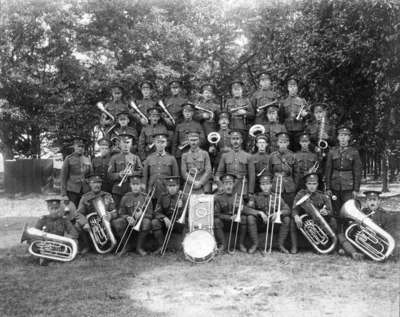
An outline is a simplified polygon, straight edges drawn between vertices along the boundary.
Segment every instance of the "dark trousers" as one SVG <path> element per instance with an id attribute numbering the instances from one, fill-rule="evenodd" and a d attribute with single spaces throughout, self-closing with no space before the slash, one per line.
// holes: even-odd
<path id="1" fill-rule="evenodd" d="M 338 233 L 342 233 L 343 231 L 343 221 L 340 217 L 340 212 L 341 208 L 345 202 L 353 198 L 353 191 L 351 190 L 346 190 L 338 191 L 332 190 L 333 194 L 336 195 L 337 199 L 336 200 L 332 200 L 332 203 L 334 214 L 337 218 L 338 216 Z"/>
<path id="2" fill-rule="evenodd" d="M 78 193 L 73 192 L 69 191 L 67 191 L 67 195 L 71 202 L 72 201 L 75 205 L 77 207 L 79 206 L 79 202 L 83 194 L 82 192 Z"/>

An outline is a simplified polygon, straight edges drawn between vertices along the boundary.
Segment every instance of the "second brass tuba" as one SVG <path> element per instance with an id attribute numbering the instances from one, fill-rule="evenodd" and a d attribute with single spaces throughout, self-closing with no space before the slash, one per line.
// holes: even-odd
<path id="1" fill-rule="evenodd" d="M 91 213 L 86 216 L 90 227 L 89 233 L 92 240 L 95 248 L 98 253 L 103 254 L 110 252 L 114 248 L 116 244 L 116 240 L 112 232 L 110 222 L 103 217 L 107 214 L 106 209 L 104 201 L 102 197 L 98 196 L 91 201 L 94 208 L 95 212 Z"/>

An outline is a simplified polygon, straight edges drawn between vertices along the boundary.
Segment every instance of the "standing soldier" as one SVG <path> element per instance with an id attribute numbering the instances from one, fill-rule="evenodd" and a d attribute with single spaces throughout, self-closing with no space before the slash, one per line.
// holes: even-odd
<path id="1" fill-rule="evenodd" d="M 90 191 L 84 194 L 80 202 L 77 210 L 77 214 L 75 226 L 79 233 L 82 243 L 82 247 L 81 254 L 86 254 L 89 250 L 89 240 L 88 233 L 90 229 L 90 226 L 87 219 L 87 215 L 97 211 L 96 210 L 92 202 L 96 197 L 101 197 L 104 203 L 106 211 L 105 220 L 109 221 L 116 216 L 116 211 L 114 201 L 112 195 L 108 193 L 101 190 L 101 185 L 102 181 L 99 176 L 90 176 L 89 181 Z"/>
<path id="2" fill-rule="evenodd" d="M 233 130 L 237 130 L 241 132 L 244 139 L 244 144 L 247 144 L 247 136 L 248 128 L 253 121 L 255 114 L 249 98 L 243 97 L 243 87 L 244 85 L 242 81 L 238 80 L 232 82 L 230 86 L 231 90 L 232 98 L 227 99 L 225 107 L 231 116 L 231 124 L 230 128 Z"/>
<path id="3" fill-rule="evenodd" d="M 282 132 L 277 135 L 278 141 L 277 140 L 278 150 L 272 153 L 270 157 L 269 169 L 269 173 L 273 178 L 273 189 L 277 188 L 276 184 L 278 176 L 282 176 L 282 192 L 281 194 L 283 199 L 288 206 L 293 206 L 293 202 L 296 192 L 296 187 L 298 176 L 298 169 L 296 160 L 293 152 L 288 149 L 289 143 L 289 134 Z M 297 253 L 297 235 L 295 230 L 291 230 L 291 234 L 292 246 L 291 253 Z M 284 253 L 286 251 L 281 249 Z"/>
<path id="4" fill-rule="evenodd" d="M 103 182 L 102 183 L 102 190 L 111 194 L 112 190 L 112 183 L 108 177 L 107 173 L 110 159 L 111 159 L 110 150 L 110 141 L 104 138 L 98 141 L 99 152 L 99 156 L 94 157 L 92 161 L 93 170 L 93 174 L 101 177 Z"/>
<path id="5" fill-rule="evenodd" d="M 263 125 L 265 129 L 265 134 L 269 137 L 270 143 L 270 147 L 269 152 L 271 153 L 277 150 L 278 148 L 277 143 L 277 139 L 276 135 L 279 133 L 283 132 L 287 132 L 286 128 L 283 124 L 279 123 L 278 112 L 278 107 L 275 103 L 274 105 L 267 106 L 265 110 L 265 114 L 266 118 L 264 118 L 258 123 Z"/>
<path id="6" fill-rule="evenodd" d="M 265 135 L 258 135 L 256 138 L 256 145 L 257 151 L 256 153 L 252 155 L 253 163 L 254 161 L 255 173 L 256 177 L 260 177 L 261 175 L 266 174 L 270 171 L 268 171 L 269 163 L 269 159 L 270 155 L 269 155 L 267 150 L 269 141 L 267 136 Z"/>
<path id="7" fill-rule="evenodd" d="M 170 92 L 170 96 L 166 99 L 164 104 L 167 110 L 173 118 L 175 122 L 175 124 L 163 110 L 162 116 L 168 128 L 173 130 L 177 124 L 183 120 L 182 115 L 182 108 L 183 104 L 187 103 L 188 99 L 182 95 L 182 82 L 179 80 L 172 80 L 169 84 Z"/>
<path id="8" fill-rule="evenodd" d="M 150 154 L 155 152 L 155 145 L 152 137 L 156 134 L 168 134 L 167 128 L 161 122 L 160 124 L 161 114 L 159 108 L 153 107 L 148 110 L 149 120 L 149 124 L 143 128 L 139 137 L 139 156 L 143 162 Z"/>
<path id="9" fill-rule="evenodd" d="M 154 185 L 156 185 L 156 189 L 154 197 L 158 197 L 165 191 L 165 187 L 162 181 L 163 178 L 171 176 L 175 176 L 179 177 L 179 168 L 175 157 L 169 154 L 165 150 L 167 143 L 167 135 L 162 133 L 154 135 L 154 140 L 156 151 L 148 156 L 144 161 L 143 178 L 143 183 L 147 190 L 148 193 Z"/>
<path id="10" fill-rule="evenodd" d="M 107 111 L 111 113 L 114 117 L 114 119 L 117 115 L 117 114 L 124 111 L 128 111 L 128 107 L 126 103 L 124 102 L 123 98 L 124 90 L 122 86 L 118 84 L 115 84 L 110 87 L 111 89 L 111 101 L 107 103 L 106 103 L 105 107 Z"/>
<path id="11" fill-rule="evenodd" d="M 281 107 L 281 111 L 284 119 L 284 123 L 290 138 L 291 149 L 295 151 L 298 149 L 297 142 L 296 142 L 300 133 L 305 129 L 306 120 L 308 116 L 308 112 L 309 110 L 306 101 L 302 98 L 298 96 L 298 87 L 297 83 L 295 79 L 291 78 L 288 82 L 288 91 L 289 95 L 283 102 Z"/>
<path id="12" fill-rule="evenodd" d="M 146 116 L 148 109 L 154 107 L 156 102 L 153 98 L 153 89 L 154 87 L 152 81 L 143 81 L 139 87 L 142 95 L 142 99 L 136 100 L 135 103 L 137 107 L 144 116 Z M 132 115 L 139 134 L 142 128 L 148 124 L 148 120 L 141 115 L 136 110 L 131 108 L 129 113 Z"/>
<path id="13" fill-rule="evenodd" d="M 310 150 L 310 138 L 308 134 L 304 132 L 304 133 L 300 134 L 299 141 L 301 149 L 294 154 L 297 163 L 299 175 L 298 176 L 298 186 L 297 190 L 304 188 L 304 177 L 306 174 L 319 172 L 319 164 L 318 155 Z"/>
<path id="14" fill-rule="evenodd" d="M 203 129 L 206 136 L 211 132 L 217 131 L 217 124 L 218 116 L 221 110 L 220 105 L 214 102 L 214 85 L 208 83 L 201 86 L 202 95 L 203 99 L 200 104 L 195 106 L 197 110 L 194 115 L 194 119 L 202 124 Z"/>
<path id="15" fill-rule="evenodd" d="M 184 203 L 183 199 L 178 201 L 179 196 L 179 192 L 180 176 L 169 176 L 164 178 L 164 186 L 166 186 L 166 192 L 160 195 L 155 195 L 158 197 L 156 205 L 154 212 L 154 216 L 152 220 L 152 229 L 153 233 L 158 245 L 158 249 L 153 253 L 159 253 L 163 244 L 164 240 L 164 235 L 163 231 L 167 230 L 171 226 L 171 222 L 172 216 L 174 212 L 175 207 L 179 208 L 177 211 L 178 213 L 176 219 L 180 218 Z M 182 234 L 184 231 L 184 226 L 177 223 L 175 223 L 173 231 Z"/>
<path id="16" fill-rule="evenodd" d="M 266 116 L 265 115 L 267 108 L 268 107 L 262 107 L 268 104 L 272 103 L 273 101 L 277 101 L 278 95 L 272 90 L 271 83 L 271 78 L 269 72 L 262 72 L 258 74 L 259 88 L 254 92 L 251 98 L 252 105 L 254 110 L 254 114 L 256 115 L 255 124 L 258 124 L 262 122 L 262 118 Z M 264 108 L 259 109 L 260 107 Z"/>
<path id="17" fill-rule="evenodd" d="M 172 153 L 176 158 L 179 163 L 183 153 L 188 151 L 189 147 L 188 136 L 188 132 L 194 131 L 199 133 L 200 137 L 200 146 L 205 143 L 205 139 L 204 132 L 200 124 L 193 120 L 194 109 L 194 105 L 190 103 L 185 103 L 182 110 L 183 114 L 184 120 L 176 126 L 173 140 L 172 145 Z"/>
<path id="18" fill-rule="evenodd" d="M 218 125 L 219 123 L 219 130 L 217 131 L 221 139 L 215 144 L 211 144 L 209 148 L 209 152 L 211 157 L 213 172 L 217 168 L 222 154 L 226 153 L 231 150 L 230 137 L 230 133 L 231 131 L 229 127 L 229 114 L 226 112 L 221 112 L 219 116 Z M 208 135 L 207 138 L 208 140 Z"/>
<path id="19" fill-rule="evenodd" d="M 67 195 L 73 203 L 77 206 L 82 195 L 82 194 L 86 193 L 89 189 L 84 179 L 91 174 L 92 166 L 89 158 L 84 155 L 84 139 L 81 137 L 76 137 L 73 142 L 74 152 L 66 157 L 63 163 L 61 171 L 61 195 Z"/>
<path id="20" fill-rule="evenodd" d="M 109 139 L 112 139 L 119 136 L 120 135 L 124 134 L 128 134 L 132 135 L 135 142 L 133 143 L 137 143 L 138 139 L 138 134 L 135 128 L 129 126 L 130 121 L 128 112 L 125 111 L 123 112 L 118 113 L 117 118 L 117 122 L 115 126 L 110 130 L 109 131 L 108 136 L 109 134 Z M 137 149 L 137 146 L 134 147 Z"/>
<path id="21" fill-rule="evenodd" d="M 190 147 L 189 151 L 182 155 L 181 170 L 181 175 L 183 180 L 188 179 L 188 187 L 193 183 L 193 194 L 205 193 L 209 193 L 211 189 L 209 180 L 211 175 L 211 164 L 209 156 L 207 152 L 199 148 L 200 134 L 196 131 L 194 132 L 189 132 L 188 137 Z M 193 179 L 194 171 L 195 169 L 197 173 L 195 180 Z"/>
<path id="22" fill-rule="evenodd" d="M 132 175 L 133 171 L 141 171 L 143 167 L 139 157 L 136 155 L 131 153 L 130 149 L 132 146 L 132 141 L 133 137 L 129 134 L 120 135 L 120 142 L 121 152 L 111 157 L 109 164 L 108 171 L 108 175 L 109 179 L 113 182 L 112 192 L 117 208 L 123 195 L 127 193 L 130 189 L 128 176 Z"/>
<path id="23" fill-rule="evenodd" d="M 147 254 L 143 247 L 146 237 L 151 229 L 151 223 L 153 216 L 153 212 L 152 203 L 148 204 L 148 209 L 144 210 L 144 205 L 146 197 L 145 193 L 141 192 L 141 172 L 134 172 L 129 178 L 131 191 L 127 193 L 122 197 L 119 209 L 118 210 L 118 216 L 112 220 L 111 224 L 119 241 L 121 239 L 128 225 L 132 226 L 130 229 L 137 224 L 142 215 L 142 212 L 145 212 L 139 231 L 136 244 L 136 252 L 142 256 Z M 121 251 L 121 255 L 129 250 L 129 247 Z"/>
<path id="24" fill-rule="evenodd" d="M 337 137 L 339 145 L 335 147 L 328 153 L 325 170 L 325 176 L 327 192 L 331 197 L 333 193 L 337 198 L 333 203 L 335 215 L 338 215 L 341 207 L 347 200 L 357 197 L 360 188 L 362 168 L 361 160 L 357 149 L 349 145 L 351 137 L 351 130 L 349 127 L 343 126 L 337 130 Z"/>
<path id="25" fill-rule="evenodd" d="M 243 142 L 242 135 L 240 131 L 233 131 L 230 133 L 232 150 L 222 155 L 221 159 L 218 166 L 216 174 L 216 181 L 220 190 L 224 189 L 223 188 L 220 179 L 221 176 L 227 173 L 232 174 L 236 176 L 235 190 L 239 195 L 241 190 L 241 185 L 244 177 L 246 177 L 245 190 L 244 192 L 246 196 L 246 198 L 254 193 L 255 179 L 255 173 L 254 164 L 250 154 L 242 150 L 241 146 Z"/>

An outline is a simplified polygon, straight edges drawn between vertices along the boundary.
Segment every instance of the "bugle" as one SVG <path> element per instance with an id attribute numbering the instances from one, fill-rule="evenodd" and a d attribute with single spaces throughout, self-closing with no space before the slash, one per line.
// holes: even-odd
<path id="1" fill-rule="evenodd" d="M 243 206 L 243 199 L 246 180 L 246 179 L 245 175 L 242 180 L 241 192 L 239 198 L 239 204 L 238 202 L 236 216 L 234 212 L 236 208 L 237 194 L 236 192 L 233 205 L 232 216 L 232 218 L 231 222 L 229 235 L 228 240 L 228 248 L 227 250 L 229 254 L 233 254 L 236 252 L 237 240 L 239 232 L 239 228 L 241 220 L 241 214 Z M 235 222 L 236 224 L 236 229 L 234 235 L 235 233 L 234 239 L 233 236 L 233 229 Z M 233 247 L 230 246 L 232 238 L 233 238 Z"/>
<path id="2" fill-rule="evenodd" d="M 64 262 L 68 262 L 73 260 L 76 256 L 78 251 L 78 247 L 76 241 L 71 238 L 49 233 L 38 229 L 33 227 L 29 227 L 25 223 L 23 230 L 21 238 L 21 243 L 28 240 L 29 246 L 29 253 L 37 257 L 52 260 Z"/>
<path id="3" fill-rule="evenodd" d="M 145 124 L 148 124 L 149 121 L 145 114 L 143 113 L 135 103 L 132 99 L 129 103 L 130 107 L 140 116 L 140 118 L 146 122 Z"/>
<path id="4" fill-rule="evenodd" d="M 346 239 L 359 250 L 375 261 L 384 261 L 391 255 L 395 247 L 395 241 L 391 235 L 381 228 L 358 208 L 354 199 L 351 199 L 344 203 L 340 212 L 342 217 L 356 221 L 346 229 L 345 234 Z"/>
<path id="5" fill-rule="evenodd" d="M 170 112 L 169 112 L 167 108 L 164 104 L 162 100 L 160 100 L 159 99 L 158 104 L 160 107 L 168 117 L 171 121 L 174 126 L 176 123 L 174 118 Z"/>
<path id="6" fill-rule="evenodd" d="M 262 111 L 266 108 L 276 103 L 277 103 L 277 101 L 279 100 L 275 99 L 274 100 L 263 105 L 259 107 L 257 107 L 256 112 L 258 113 Z"/>
<path id="7" fill-rule="evenodd" d="M 108 111 L 106 109 L 102 102 L 98 102 L 97 104 L 96 102 L 96 107 L 102 112 L 106 115 L 113 121 L 115 121 L 115 119 L 113 115 Z"/>

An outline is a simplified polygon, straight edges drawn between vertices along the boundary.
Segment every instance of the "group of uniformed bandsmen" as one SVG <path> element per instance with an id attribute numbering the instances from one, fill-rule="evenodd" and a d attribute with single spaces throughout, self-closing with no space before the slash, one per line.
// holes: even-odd
<path id="1" fill-rule="evenodd" d="M 258 233 L 265 230 L 267 221 L 276 219 L 278 209 L 272 210 L 271 220 L 267 217 L 268 208 L 279 194 L 281 199 L 280 210 L 282 220 L 277 238 L 280 252 L 296 254 L 298 229 L 302 224 L 299 216 L 305 211 L 295 203 L 308 192 L 313 203 L 338 235 L 340 243 L 338 252 L 350 254 L 355 259 L 362 257 L 342 235 L 346 225 L 338 214 L 343 203 L 359 194 L 361 175 L 361 162 L 357 149 L 351 145 L 351 129 L 347 126 L 333 127 L 329 119 L 327 106 L 321 102 L 310 106 L 297 94 L 298 88 L 295 78 L 288 80 L 288 97 L 280 100 L 272 88 L 270 74 L 262 71 L 258 76 L 259 89 L 249 97 L 243 96 L 244 84 L 239 79 L 230 84 L 231 97 L 221 104 L 215 102 L 215 87 L 210 82 L 201 85 L 201 98 L 193 103 L 182 95 L 182 83 L 176 79 L 169 83 L 171 95 L 161 101 L 153 98 L 154 84 L 146 80 L 139 85 L 143 99 L 125 102 L 122 87 L 118 85 L 111 87 L 112 100 L 104 105 L 106 112 L 101 112 L 99 121 L 90 137 L 98 154 L 92 160 L 83 153 L 89 137 L 75 137 L 73 145 L 73 152 L 64 159 L 61 176 L 61 197 L 49 198 L 49 206 L 58 206 L 59 213 L 51 213 L 39 220 L 38 229 L 44 226 L 49 230 L 53 225 L 44 222 L 60 221 L 64 223 L 54 233 L 70 235 L 79 240 L 80 254 L 86 254 L 90 248 L 89 226 L 86 216 L 95 210 L 90 201 L 99 196 L 103 198 L 115 238 L 120 239 L 128 224 L 135 224 L 138 218 L 133 212 L 136 206 L 143 203 L 147 193 L 155 187 L 154 201 L 148 207 L 136 240 L 136 252 L 146 256 L 145 242 L 150 232 L 161 248 L 166 230 L 171 224 L 172 213 L 176 205 L 182 207 L 187 196 L 178 194 L 185 182 L 193 185 L 192 194 L 214 194 L 214 235 L 221 253 L 227 249 L 227 231 L 231 222 L 235 194 L 240 194 L 244 182 L 244 200 L 239 227 L 238 248 L 243 252 L 254 253 L 258 248 Z M 363 211 L 379 213 L 379 193 L 369 192 L 366 196 L 369 209 Z M 249 129 L 255 124 L 263 125 L 265 133 L 249 136 Z M 207 137 L 212 132 L 218 132 L 220 141 L 210 143 Z M 319 140 L 327 141 L 328 149 L 319 148 Z M 278 179 L 282 181 L 280 193 L 276 183 Z M 176 230 L 182 232 L 185 227 L 176 225 Z M 246 235 L 252 243 L 246 248 Z M 177 202 L 178 197 L 183 197 L 182 201 Z"/>

